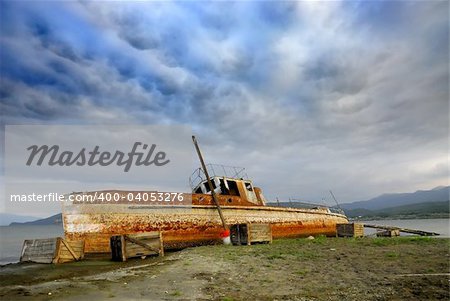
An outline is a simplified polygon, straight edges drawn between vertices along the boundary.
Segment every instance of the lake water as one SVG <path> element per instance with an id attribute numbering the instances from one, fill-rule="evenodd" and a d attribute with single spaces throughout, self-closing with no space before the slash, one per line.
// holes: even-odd
<path id="1" fill-rule="evenodd" d="M 63 236 L 63 229 L 62 225 L 23 225 L 21 226 L 0 226 L 0 264 L 5 264 L 14 262 L 18 262 L 23 244 L 24 239 L 52 238 L 53 237 Z M 412 220 L 383 220 L 367 221 L 368 224 L 394 226 L 440 233 L 442 237 L 450 237 L 450 223 L 449 219 L 416 219 Z M 365 235 L 375 233 L 375 229 L 365 228 Z"/>
<path id="2" fill-rule="evenodd" d="M 406 219 L 404 220 L 381 220 L 361 221 L 357 221 L 364 223 L 378 225 L 393 226 L 410 229 L 427 231 L 430 232 L 435 232 L 441 235 L 436 237 L 450 237 L 450 219 Z M 376 229 L 364 228 L 365 235 L 371 234 L 376 232 Z"/>
<path id="3" fill-rule="evenodd" d="M 62 225 L 19 225 L 17 226 L 0 226 L 0 264 L 5 264 L 19 261 L 20 256 L 24 240 L 29 239 L 48 238 L 62 236 L 64 235 L 64 233 Z"/>

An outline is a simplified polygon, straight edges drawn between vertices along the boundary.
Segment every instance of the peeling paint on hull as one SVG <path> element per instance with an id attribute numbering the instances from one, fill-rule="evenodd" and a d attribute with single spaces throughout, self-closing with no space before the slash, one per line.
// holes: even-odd
<path id="1" fill-rule="evenodd" d="M 217 243 L 221 241 L 219 234 L 222 230 L 221 222 L 216 207 L 207 205 L 175 206 L 168 208 L 139 206 L 117 205 L 91 204 L 75 210 L 64 212 L 63 217 L 65 236 L 69 239 L 85 239 L 85 253 L 101 253 L 110 251 L 109 242 L 109 237 L 116 234 L 133 233 L 151 231 L 162 231 L 165 248 L 180 248 L 188 246 Z M 298 237 L 321 234 L 330 236 L 334 236 L 336 232 L 336 223 L 344 223 L 349 222 L 344 215 L 332 213 L 325 209 L 299 209 L 259 206 L 222 206 L 223 212 L 227 224 L 252 223 L 270 223 L 272 227 L 273 238 Z"/>

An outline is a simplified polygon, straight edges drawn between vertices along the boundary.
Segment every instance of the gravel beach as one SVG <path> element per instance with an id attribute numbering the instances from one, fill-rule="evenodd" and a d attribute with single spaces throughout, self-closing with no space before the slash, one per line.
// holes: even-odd
<path id="1" fill-rule="evenodd" d="M 0 296 L 2 300 L 209 300 L 398 300 L 449 300 L 449 280 L 450 240 L 446 238 L 401 237 L 395 238 L 369 238 L 353 239 L 317 237 L 313 240 L 303 239 L 291 239 L 275 240 L 272 245 L 265 244 L 246 246 L 205 246 L 167 253 L 165 257 L 157 257 L 130 260 L 123 263 L 106 260 L 87 260 L 80 262 L 56 265 L 32 264 L 12 264 L 1 267 L 1 281 Z"/>

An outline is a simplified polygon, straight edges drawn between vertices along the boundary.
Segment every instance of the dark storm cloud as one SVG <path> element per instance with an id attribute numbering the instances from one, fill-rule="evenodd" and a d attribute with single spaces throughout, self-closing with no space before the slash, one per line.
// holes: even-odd
<path id="1" fill-rule="evenodd" d="M 211 161 L 247 166 L 256 183 L 263 187 L 270 198 L 296 196 L 318 200 L 331 188 L 345 201 L 367 198 L 383 192 L 406 191 L 445 184 L 449 177 L 440 168 L 448 163 L 448 2 L 241 2 L 226 3 L 180 2 L 119 2 L 114 4 L 103 2 L 37 2 L 28 4 L 2 1 L 1 69 L 2 81 L 0 92 L 3 123 L 183 123 L 192 125 Z"/>

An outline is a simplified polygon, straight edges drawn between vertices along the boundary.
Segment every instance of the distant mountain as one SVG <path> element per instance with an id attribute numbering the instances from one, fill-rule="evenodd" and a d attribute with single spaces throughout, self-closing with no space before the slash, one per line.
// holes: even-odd
<path id="1" fill-rule="evenodd" d="M 430 190 L 438 190 L 443 188 L 447 188 L 444 186 L 438 186 L 432 189 Z"/>
<path id="2" fill-rule="evenodd" d="M 404 216 L 434 216 L 438 214 L 444 215 L 448 216 L 450 212 L 449 204 L 448 200 L 443 202 L 428 202 L 412 204 L 404 205 L 393 207 L 386 208 L 378 210 L 358 209 L 349 209 L 345 210 L 346 215 L 351 218 L 358 217 L 381 217 Z"/>
<path id="3" fill-rule="evenodd" d="M 450 203 L 449 199 L 450 187 L 445 187 L 441 186 L 425 191 L 418 191 L 410 193 L 384 194 L 369 200 L 342 204 L 340 206 L 345 212 L 348 217 L 396 217 L 403 217 L 408 216 L 415 217 L 448 216 Z M 269 206 L 275 206 L 297 208 L 311 208 L 324 205 L 315 205 L 293 201 L 291 202 L 268 203 Z"/>
<path id="4" fill-rule="evenodd" d="M 13 222 L 9 224 L 11 225 L 46 225 L 61 224 L 62 222 L 62 214 L 60 213 L 55 215 L 54 215 L 47 218 L 24 222 Z"/>
<path id="5" fill-rule="evenodd" d="M 384 194 L 366 201 L 361 201 L 350 203 L 340 204 L 341 208 L 347 211 L 357 209 L 363 209 L 375 211 L 387 208 L 391 208 L 406 205 L 434 202 L 448 202 L 449 200 L 450 187 L 448 186 L 446 187 L 437 187 L 433 189 L 429 190 L 424 190 L 417 191 L 413 193 L 406 193 Z"/>
<path id="6" fill-rule="evenodd" d="M 8 226 L 10 223 L 15 222 L 25 222 L 32 221 L 37 219 L 37 217 L 27 216 L 18 215 L 16 214 L 0 213 L 0 226 Z"/>

